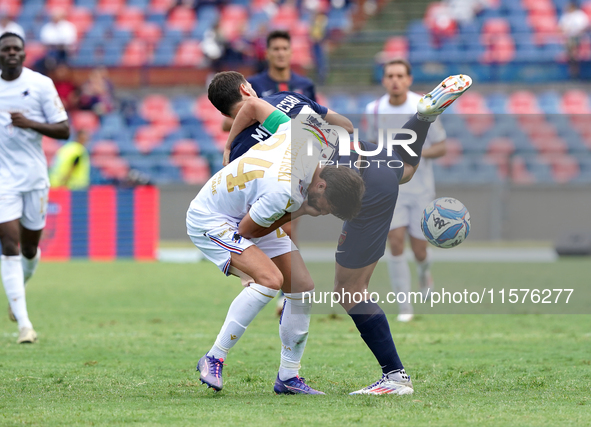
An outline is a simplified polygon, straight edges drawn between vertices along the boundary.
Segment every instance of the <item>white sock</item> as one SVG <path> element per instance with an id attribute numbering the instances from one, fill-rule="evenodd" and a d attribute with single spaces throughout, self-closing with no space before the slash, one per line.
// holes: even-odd
<path id="1" fill-rule="evenodd" d="M 388 259 L 388 267 L 392 289 L 397 295 L 397 300 L 400 292 L 406 294 L 405 302 L 399 302 L 399 308 L 400 314 L 413 314 L 413 308 L 410 302 L 411 278 L 410 269 L 405 257 L 404 254 L 397 256 L 389 254 Z"/>
<path id="2" fill-rule="evenodd" d="M 260 285 L 252 282 L 249 287 L 245 288 L 234 300 L 229 309 L 224 323 L 217 337 L 214 345 L 208 353 L 209 356 L 213 356 L 219 359 L 225 359 L 229 351 L 238 341 L 245 331 L 248 326 L 256 316 L 276 295 L 278 291 Z"/>
<path id="3" fill-rule="evenodd" d="M 22 267 L 24 275 L 24 283 L 26 284 L 31 277 L 32 277 L 36 270 L 39 261 L 41 257 L 41 252 L 40 248 L 37 248 L 37 253 L 33 259 L 29 259 L 21 255 Z"/>
<path id="4" fill-rule="evenodd" d="M 432 123 L 437 119 L 438 115 L 424 115 L 420 113 L 417 113 L 417 119 L 422 121 Z"/>
<path id="5" fill-rule="evenodd" d="M 310 297 L 306 298 L 302 301 L 303 293 L 285 293 L 286 300 L 280 321 L 279 332 L 282 344 L 281 355 L 281 360 L 279 372 L 279 379 L 285 381 L 298 375 L 300 364 L 305 348 L 308 336 L 310 322 L 312 302 Z"/>
<path id="6" fill-rule="evenodd" d="M 12 311 L 17 320 L 19 329 L 26 327 L 33 328 L 29 319 L 26 304 L 23 271 L 21 263 L 21 255 L 9 256 L 1 255 L 1 275 L 6 294 Z"/>
<path id="7" fill-rule="evenodd" d="M 388 379 L 401 382 L 408 381 L 410 380 L 410 377 L 406 373 L 404 369 L 403 368 L 402 370 L 391 372 L 387 374 Z"/>
<path id="8" fill-rule="evenodd" d="M 429 272 L 431 264 L 431 260 L 429 251 L 427 251 L 427 255 L 425 259 L 421 262 L 417 261 L 417 273 L 419 281 L 421 288 L 428 286 L 429 276 Z"/>

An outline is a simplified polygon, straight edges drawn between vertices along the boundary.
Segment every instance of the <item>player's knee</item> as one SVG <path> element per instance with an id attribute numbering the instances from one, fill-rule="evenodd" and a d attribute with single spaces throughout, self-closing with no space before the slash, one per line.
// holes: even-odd
<path id="1" fill-rule="evenodd" d="M 427 252 L 426 248 L 415 248 L 414 251 L 415 259 L 419 262 L 423 262 L 427 257 Z"/>
<path id="2" fill-rule="evenodd" d="M 400 241 L 400 239 L 396 238 L 390 238 L 389 236 L 390 250 L 392 255 L 397 256 L 402 255 L 404 250 L 404 241 Z"/>
<path id="3" fill-rule="evenodd" d="M 21 250 L 23 256 L 28 259 L 32 259 L 36 256 L 37 252 L 37 246 L 35 245 L 22 245 Z"/>
<path id="4" fill-rule="evenodd" d="M 255 279 L 257 283 L 261 285 L 269 288 L 275 290 L 280 290 L 283 284 L 283 277 L 280 271 L 278 270 L 276 271 L 270 271 L 262 273 Z"/>
<path id="5" fill-rule="evenodd" d="M 6 238 L 1 242 L 2 246 L 2 255 L 8 256 L 12 256 L 19 255 L 19 250 L 18 241 L 11 239 Z"/>

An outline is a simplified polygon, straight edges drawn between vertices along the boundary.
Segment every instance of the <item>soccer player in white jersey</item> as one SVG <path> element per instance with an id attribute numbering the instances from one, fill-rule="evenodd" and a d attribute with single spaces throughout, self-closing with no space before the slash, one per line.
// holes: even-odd
<path id="1" fill-rule="evenodd" d="M 420 289 L 426 299 L 433 286 L 433 280 L 431 275 L 429 253 L 426 240 L 420 228 L 420 220 L 424 207 L 435 198 L 435 186 L 433 172 L 432 159 L 445 155 L 446 149 L 445 143 L 446 133 L 439 119 L 431 124 L 422 152 L 422 160 L 411 181 L 400 187 L 399 193 L 388 236 L 391 252 L 388 258 L 389 273 L 392 287 L 396 293 L 409 293 L 411 288 L 411 276 L 409 266 L 403 255 L 406 234 L 408 233 L 412 250 L 416 261 Z M 369 141 L 376 142 L 378 129 L 399 128 L 415 113 L 421 95 L 409 90 L 413 80 L 410 63 L 403 59 L 395 59 L 385 64 L 382 83 L 387 92 L 384 96 L 368 104 L 365 111 Z M 407 322 L 413 319 L 413 308 L 408 298 L 405 303 L 399 303 L 398 321 Z"/>
<path id="2" fill-rule="evenodd" d="M 19 337 L 16 343 L 34 343 L 37 337 L 28 315 L 25 297 L 25 284 L 33 274 L 40 258 L 39 241 L 44 227 L 48 199 L 49 183 L 46 160 L 41 145 L 42 135 L 58 139 L 69 139 L 69 127 L 66 113 L 51 79 L 24 67 L 25 43 L 21 37 L 12 33 L 4 33 L 0 38 L 0 66 L 1 70 L 0 85 L 0 242 L 2 247 L 1 266 L 1 277 L 9 302 L 9 317 L 18 323 Z"/>
<path id="3" fill-rule="evenodd" d="M 199 361 L 200 381 L 219 391 L 223 388 L 222 367 L 229 351 L 238 341 L 254 318 L 277 293 L 282 288 L 286 299 L 279 330 L 282 345 L 280 366 L 274 387 L 276 394 L 324 394 L 309 387 L 299 375 L 299 369 L 307 339 L 310 320 L 311 301 L 303 297 L 305 292 L 313 292 L 314 284 L 296 247 L 280 227 L 287 222 L 304 214 L 315 216 L 331 213 L 343 219 L 352 219 L 360 209 L 364 188 L 363 179 L 354 169 L 329 166 L 319 168 L 320 144 L 313 148 L 318 154 L 310 156 L 307 152 L 307 136 L 297 137 L 287 116 L 264 100 L 253 98 L 244 102 L 235 120 L 229 136 L 230 142 L 237 136 L 235 129 L 243 129 L 259 121 L 273 136 L 253 147 L 213 176 L 192 202 L 187 213 L 187 230 L 192 242 L 226 275 L 235 272 L 249 276 L 252 280 L 231 304 L 225 321 L 213 346 Z"/>

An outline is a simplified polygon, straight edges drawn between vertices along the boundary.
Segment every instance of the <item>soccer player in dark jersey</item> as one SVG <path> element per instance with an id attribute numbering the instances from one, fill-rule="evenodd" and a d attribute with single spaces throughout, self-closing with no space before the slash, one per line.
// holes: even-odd
<path id="1" fill-rule="evenodd" d="M 404 168 L 370 167 L 363 169 L 362 175 L 366 189 L 362 202 L 361 211 L 355 219 L 344 222 L 336 253 L 335 293 L 357 293 L 368 296 L 367 291 L 370 279 L 379 259 L 384 255 L 388 232 L 398 193 L 398 185 L 409 181 L 419 165 L 420 156 L 430 125 L 448 106 L 471 86 L 471 79 L 467 76 L 450 76 L 431 92 L 420 99 L 417 108 L 418 112 L 402 127 L 416 132 L 416 141 L 411 144 L 395 146 L 392 157 L 388 157 L 385 149 L 373 158 L 379 161 L 397 160 L 404 164 Z M 414 391 L 410 377 L 405 371 L 393 341 L 386 315 L 376 302 L 368 299 L 360 303 L 345 300 L 340 303 L 353 320 L 363 339 L 374 355 L 382 368 L 382 378 L 376 382 L 350 394 L 410 394 Z M 209 86 L 208 95 L 211 102 L 222 114 L 235 118 L 247 104 L 250 112 L 260 103 L 249 84 L 240 73 L 227 72 L 217 74 Z M 253 133 L 252 126 L 241 129 L 232 128 L 226 148 L 234 149 L 244 149 L 243 144 L 253 146 L 259 142 Z M 341 165 L 361 159 L 358 153 L 352 152 L 350 156 L 334 157 Z M 373 152 L 377 145 L 360 141 L 363 150 Z M 412 145 L 413 155 L 405 150 Z M 324 118 L 330 122 L 330 114 Z M 246 139 L 239 138 L 242 133 Z"/>

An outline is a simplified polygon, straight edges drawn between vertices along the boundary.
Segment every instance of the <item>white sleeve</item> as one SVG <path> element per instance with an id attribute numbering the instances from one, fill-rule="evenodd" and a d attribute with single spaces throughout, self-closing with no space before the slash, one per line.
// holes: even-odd
<path id="1" fill-rule="evenodd" d="M 44 115 L 48 124 L 57 123 L 67 120 L 68 118 L 67 114 L 53 82 L 48 77 L 42 85 L 41 106 Z"/>
<path id="2" fill-rule="evenodd" d="M 294 201 L 288 193 L 268 193 L 260 197 L 250 208 L 249 213 L 254 222 L 262 227 L 269 227 L 276 221 L 285 215 L 289 211 L 293 211 L 296 207 Z"/>
<path id="3" fill-rule="evenodd" d="M 446 132 L 441 122 L 441 117 L 438 117 L 431 125 L 428 132 L 428 136 L 431 143 L 432 144 L 438 143 L 445 140 L 447 137 Z"/>

